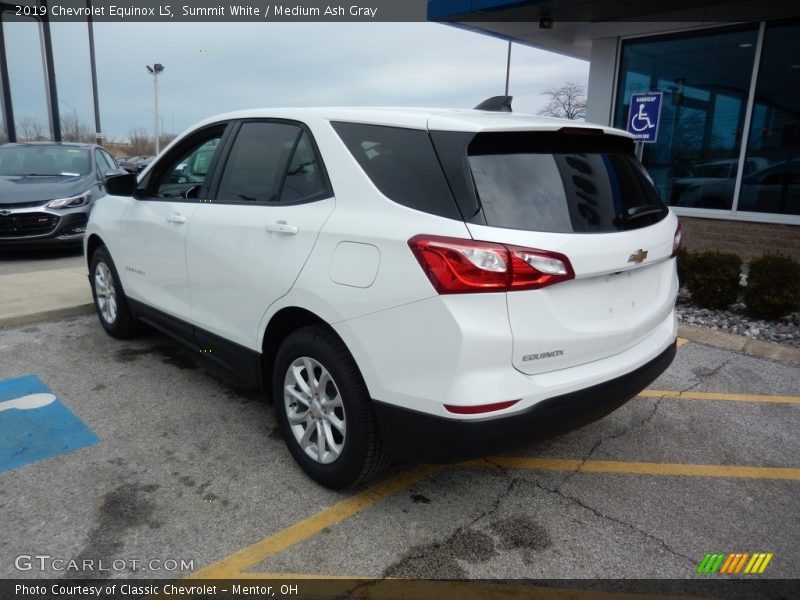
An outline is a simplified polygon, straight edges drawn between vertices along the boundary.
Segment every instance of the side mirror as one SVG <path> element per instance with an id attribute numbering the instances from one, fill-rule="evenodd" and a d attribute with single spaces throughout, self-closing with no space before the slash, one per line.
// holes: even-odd
<path id="1" fill-rule="evenodd" d="M 119 196 L 133 196 L 137 188 L 137 177 L 135 174 L 127 173 L 125 174 L 115 175 L 108 178 L 105 183 L 106 190 L 109 194 Z"/>

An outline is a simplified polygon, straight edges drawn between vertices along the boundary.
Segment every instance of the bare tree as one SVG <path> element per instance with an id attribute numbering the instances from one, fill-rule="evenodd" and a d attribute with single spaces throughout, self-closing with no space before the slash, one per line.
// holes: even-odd
<path id="1" fill-rule="evenodd" d="M 95 136 L 91 127 L 79 119 L 77 111 L 61 114 L 61 130 L 62 140 L 68 142 L 95 143 Z"/>
<path id="2" fill-rule="evenodd" d="M 173 140 L 178 136 L 173 133 L 162 133 L 159 135 L 160 147 L 162 150 Z"/>
<path id="3" fill-rule="evenodd" d="M 581 120 L 585 119 L 586 109 L 586 94 L 584 86 L 573 82 L 567 82 L 559 87 L 548 90 L 545 93 L 550 99 L 546 107 L 539 111 L 540 115 L 573 120 Z"/>
<path id="4" fill-rule="evenodd" d="M 144 128 L 133 128 L 129 130 L 128 138 L 129 140 L 129 151 L 131 156 L 142 156 L 154 154 L 154 139 L 150 136 Z"/>
<path id="5" fill-rule="evenodd" d="M 49 137 L 47 127 L 40 121 L 28 115 L 27 115 L 20 118 L 17 124 L 17 137 L 19 141 L 40 141 L 47 140 Z"/>

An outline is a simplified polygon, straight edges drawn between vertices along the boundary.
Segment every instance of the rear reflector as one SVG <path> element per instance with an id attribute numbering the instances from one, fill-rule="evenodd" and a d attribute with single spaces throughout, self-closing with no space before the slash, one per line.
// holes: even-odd
<path id="1" fill-rule="evenodd" d="M 673 242 L 672 252 L 671 257 L 676 257 L 681 248 L 682 238 L 682 230 L 681 226 L 679 222 L 674 235 Z"/>
<path id="2" fill-rule="evenodd" d="M 488 242 L 436 236 L 418 235 L 408 241 L 409 246 L 433 285 L 440 294 L 511 291 L 537 289 L 574 278 L 574 272 L 568 258 L 560 253 Z"/>
<path id="3" fill-rule="evenodd" d="M 451 405 L 444 405 L 445 409 L 449 412 L 457 414 L 480 414 L 502 410 L 510 407 L 519 402 L 519 398 L 518 400 L 505 401 L 491 404 L 467 406 Z"/>

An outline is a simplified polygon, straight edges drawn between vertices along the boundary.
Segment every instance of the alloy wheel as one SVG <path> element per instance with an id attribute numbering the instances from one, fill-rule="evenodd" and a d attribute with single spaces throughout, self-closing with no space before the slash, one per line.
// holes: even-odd
<path id="1" fill-rule="evenodd" d="M 98 262 L 95 268 L 94 278 L 97 306 L 102 317 L 107 324 L 112 325 L 115 321 L 117 317 L 117 300 L 113 277 L 109 268 L 104 262 Z"/>
<path id="2" fill-rule="evenodd" d="M 338 387 L 328 370 L 315 359 L 303 356 L 293 361 L 287 370 L 284 381 L 284 401 L 288 422 L 295 439 L 305 453 L 316 462 L 323 464 L 330 464 L 337 460 L 343 451 L 346 437 L 346 424 L 344 408 Z"/>

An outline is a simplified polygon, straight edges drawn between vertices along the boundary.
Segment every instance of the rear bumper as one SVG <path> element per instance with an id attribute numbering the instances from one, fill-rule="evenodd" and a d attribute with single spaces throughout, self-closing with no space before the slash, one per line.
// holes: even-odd
<path id="1" fill-rule="evenodd" d="M 630 373 L 591 387 L 541 401 L 526 410 L 502 417 L 477 420 L 463 420 L 440 417 L 376 401 L 374 407 L 385 450 L 396 457 L 429 462 L 451 462 L 481 456 L 563 433 L 604 417 L 634 397 L 669 367 L 676 353 L 676 345 L 674 341 L 658 356 Z"/>

